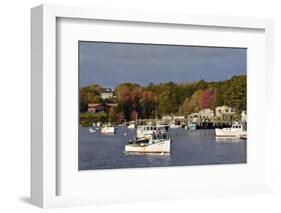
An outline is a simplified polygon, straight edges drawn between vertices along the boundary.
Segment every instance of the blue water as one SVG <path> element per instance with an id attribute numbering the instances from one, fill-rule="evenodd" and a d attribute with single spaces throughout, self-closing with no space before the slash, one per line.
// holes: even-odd
<path id="1" fill-rule="evenodd" d="M 118 127 L 116 135 L 102 135 L 98 130 L 94 133 L 89 133 L 87 128 L 79 128 L 79 170 L 109 169 L 122 168 L 137 168 L 152 167 L 175 166 L 198 165 L 223 164 L 227 164 L 246 163 L 246 141 L 237 139 L 216 139 L 214 130 L 196 130 L 174 129 L 169 129 L 169 135 L 173 141 L 171 145 L 171 151 L 170 155 L 144 155 L 128 154 L 124 153 L 124 147 L 130 139 L 135 138 L 135 131 L 128 129 L 125 127 Z"/>

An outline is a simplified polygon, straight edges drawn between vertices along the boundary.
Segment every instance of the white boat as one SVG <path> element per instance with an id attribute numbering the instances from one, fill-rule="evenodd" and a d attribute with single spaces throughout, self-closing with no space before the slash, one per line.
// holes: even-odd
<path id="1" fill-rule="evenodd" d="M 158 134 L 154 134 L 150 135 L 150 137 L 143 138 L 139 138 L 135 140 L 129 141 L 130 142 L 126 145 L 125 146 L 125 152 L 144 153 L 170 153 L 170 151 L 171 139 L 168 137 L 167 132 L 159 132 Z"/>
<path id="2" fill-rule="evenodd" d="M 130 129 L 134 129 L 136 127 L 135 123 L 130 123 L 127 128 Z"/>
<path id="3" fill-rule="evenodd" d="M 161 126 L 147 125 L 139 125 L 137 129 L 137 133 L 136 137 L 139 138 L 145 138 L 149 137 L 148 138 L 155 133 L 157 133 L 161 132 L 166 131 L 166 130 L 165 126 Z"/>
<path id="4" fill-rule="evenodd" d="M 243 126 L 243 125 L 237 122 L 235 124 L 234 122 L 230 128 L 225 128 L 221 129 L 217 128 L 215 129 L 216 137 L 218 138 L 223 137 L 221 138 L 226 138 L 230 137 L 231 138 L 236 137 L 240 137 L 242 135 L 246 135 L 247 133 L 247 132 Z"/>
<path id="5" fill-rule="evenodd" d="M 88 131 L 90 132 L 88 133 L 95 133 L 96 131 L 96 129 L 92 127 L 91 128 L 90 127 Z"/>
<path id="6" fill-rule="evenodd" d="M 104 134 L 115 134 L 116 130 L 116 127 L 111 124 L 107 124 L 101 127 L 101 133 Z"/>
<path id="7" fill-rule="evenodd" d="M 175 121 L 171 121 L 173 122 L 170 122 L 169 127 L 172 128 L 180 128 L 183 126 L 179 124 L 178 125 Z"/>
<path id="8" fill-rule="evenodd" d="M 192 122 L 193 123 L 188 123 L 186 127 L 188 128 L 186 129 L 192 130 L 196 130 L 197 126 L 197 124 Z"/>

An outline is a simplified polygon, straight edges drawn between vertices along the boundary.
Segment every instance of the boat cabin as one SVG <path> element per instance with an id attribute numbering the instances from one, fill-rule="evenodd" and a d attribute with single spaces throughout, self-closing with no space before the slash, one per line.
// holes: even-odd
<path id="1" fill-rule="evenodd" d="M 158 133 L 160 134 L 155 133 L 152 135 L 152 139 L 155 140 L 164 140 L 169 139 L 168 134 L 166 133 Z"/>

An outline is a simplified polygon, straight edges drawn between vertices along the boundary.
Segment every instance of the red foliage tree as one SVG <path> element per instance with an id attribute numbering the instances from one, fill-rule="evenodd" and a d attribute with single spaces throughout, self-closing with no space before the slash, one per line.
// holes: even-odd
<path id="1" fill-rule="evenodd" d="M 212 102 L 213 100 L 214 102 L 215 96 L 215 90 L 213 88 L 209 88 L 205 90 L 201 96 L 199 100 L 199 105 L 201 110 L 202 109 L 210 107 L 210 106 Z"/>
<path id="2" fill-rule="evenodd" d="M 130 115 L 130 120 L 136 120 L 137 116 L 137 114 L 136 110 L 133 110 Z"/>
<path id="3" fill-rule="evenodd" d="M 118 123 L 123 123 L 125 120 L 125 116 L 123 112 L 119 112 L 121 113 L 118 113 L 117 118 Z"/>

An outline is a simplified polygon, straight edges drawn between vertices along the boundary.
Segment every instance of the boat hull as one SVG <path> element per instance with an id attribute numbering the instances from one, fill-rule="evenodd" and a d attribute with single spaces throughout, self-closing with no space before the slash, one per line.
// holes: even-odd
<path id="1" fill-rule="evenodd" d="M 170 148 L 171 140 L 169 139 L 170 140 L 165 140 L 154 143 L 148 144 L 129 144 L 125 146 L 125 152 L 129 152 L 146 153 L 168 153 L 170 152 Z"/>
<path id="2" fill-rule="evenodd" d="M 191 130 L 196 130 L 196 124 L 188 124 L 188 129 Z"/>
<path id="3" fill-rule="evenodd" d="M 172 124 L 168 127 L 172 129 L 177 128 L 181 128 L 183 126 L 181 125 L 176 125 Z"/>
<path id="4" fill-rule="evenodd" d="M 115 127 L 103 127 L 105 128 L 101 128 L 101 133 L 104 134 L 115 134 Z"/>
<path id="5" fill-rule="evenodd" d="M 135 129 L 135 125 L 130 125 L 126 128 L 131 129 Z"/>
<path id="6" fill-rule="evenodd" d="M 246 134 L 245 131 L 238 129 L 240 130 L 236 129 L 238 130 L 228 130 L 215 128 L 217 129 L 215 129 L 216 137 L 228 138 L 229 137 L 233 138 L 234 137 L 240 137 L 240 135 L 244 135 Z"/>

